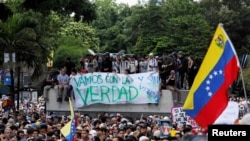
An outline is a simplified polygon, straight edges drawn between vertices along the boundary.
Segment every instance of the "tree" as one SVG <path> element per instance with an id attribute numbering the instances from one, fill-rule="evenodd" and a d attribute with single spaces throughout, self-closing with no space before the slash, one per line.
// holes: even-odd
<path id="1" fill-rule="evenodd" d="M 67 57 L 70 57 L 72 62 L 74 62 L 79 69 L 80 62 L 80 58 L 87 53 L 87 46 L 84 46 L 83 41 L 79 38 L 77 38 L 74 36 L 67 35 L 69 36 L 64 36 L 59 39 L 60 44 L 58 48 L 55 52 L 54 65 L 55 63 L 54 67 L 58 69 L 64 67 L 64 64 Z"/>
<path id="2" fill-rule="evenodd" d="M 128 47 L 126 32 L 127 28 L 126 25 L 127 23 L 125 19 L 131 15 L 130 7 L 129 9 L 128 5 L 123 4 L 117 5 L 114 0 L 96 0 L 97 10 L 97 18 L 92 24 L 92 26 L 96 28 L 97 34 L 100 40 L 100 47 L 101 51 L 114 53 L 119 51 L 122 50 L 126 50 Z"/>
<path id="3" fill-rule="evenodd" d="M 68 20 L 60 29 L 58 32 L 58 47 L 55 52 L 55 67 L 59 69 L 59 68 L 63 67 L 65 61 L 67 57 L 71 57 L 72 62 L 76 63 L 74 64 L 79 64 L 79 61 L 81 57 L 87 53 L 87 49 L 89 48 L 95 51 L 95 52 L 99 52 L 99 38 L 97 38 L 96 34 L 95 29 L 80 21 L 76 22 L 72 20 Z"/>
<path id="4" fill-rule="evenodd" d="M 200 7 L 204 9 L 202 14 L 204 15 L 208 23 L 212 26 L 215 31 L 216 26 L 217 27 L 218 23 L 222 23 L 223 24 L 225 29 L 233 43 L 239 55 L 247 53 L 249 53 L 249 43 L 250 39 L 248 34 L 250 30 L 249 26 L 250 16 L 250 10 L 249 8 L 250 4 L 250 0 L 241 0 L 237 1 L 231 0 L 224 1 L 218 0 L 201 0 L 200 4 L 199 2 Z"/>
<path id="5" fill-rule="evenodd" d="M 24 14 L 17 13 L 12 15 L 14 16 L 8 18 L 6 22 L 0 22 L 0 50 L 7 53 L 16 53 L 16 59 L 14 64 L 11 56 L 10 55 L 11 61 L 9 64 L 11 79 L 11 95 L 13 102 L 15 95 L 14 72 L 15 68 L 17 72 L 17 88 L 19 91 L 20 85 L 20 73 L 21 67 L 25 67 L 33 69 L 32 75 L 31 76 L 31 80 L 40 77 L 43 73 L 43 68 L 42 64 L 46 64 L 47 60 L 47 56 L 49 56 L 49 52 L 47 49 L 48 45 L 44 41 L 41 35 L 40 36 L 41 31 L 41 27 L 39 22 L 34 18 Z M 17 107 L 19 110 L 19 95 L 17 95 L 18 102 Z M 14 103 L 13 109 L 16 110 Z"/>
<path id="6" fill-rule="evenodd" d="M 36 19 L 25 14 L 21 14 L 17 13 L 18 14 L 15 14 L 11 17 L 5 22 L 0 22 L 0 47 L 2 51 L 12 53 L 10 52 L 16 53 L 16 61 L 19 65 L 34 69 L 33 74 L 32 72 L 31 78 L 36 78 L 42 74 L 43 73 L 43 69 L 40 64 L 46 64 L 47 60 L 47 56 L 49 56 L 49 52 L 47 49 L 49 45 L 45 42 L 40 34 L 41 32 L 41 26 L 37 19 Z"/>
<path id="7" fill-rule="evenodd" d="M 89 23 L 93 21 L 96 17 L 96 13 L 95 11 L 96 7 L 94 3 L 92 3 L 88 0 L 24 0 L 22 6 L 27 9 L 31 9 L 37 12 L 39 12 L 46 16 L 47 15 L 49 15 L 51 11 L 54 11 L 61 15 L 65 16 L 65 15 L 69 17 L 70 14 L 75 13 L 75 15 L 74 17 L 76 21 L 81 21 Z"/>
<path id="8" fill-rule="evenodd" d="M 4 13 L 5 14 L 0 14 L 0 20 L 4 22 L 8 19 L 8 17 L 12 16 L 13 12 L 11 11 L 9 7 L 7 7 L 4 3 L 0 3 L 0 13 Z"/>

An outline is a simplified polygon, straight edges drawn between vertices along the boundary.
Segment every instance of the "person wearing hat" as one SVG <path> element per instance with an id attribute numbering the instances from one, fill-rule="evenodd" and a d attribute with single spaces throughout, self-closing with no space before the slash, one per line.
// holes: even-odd
<path id="1" fill-rule="evenodd" d="M 156 71 L 158 71 L 158 63 L 156 59 L 155 60 L 154 55 L 155 54 L 151 53 L 150 52 L 149 57 L 147 61 L 147 72 Z"/>
<path id="2" fill-rule="evenodd" d="M 150 135 L 148 133 L 148 127 L 147 123 L 139 123 L 140 128 L 140 132 L 138 136 L 138 139 L 140 139 L 140 137 L 145 136 L 149 137 Z"/>

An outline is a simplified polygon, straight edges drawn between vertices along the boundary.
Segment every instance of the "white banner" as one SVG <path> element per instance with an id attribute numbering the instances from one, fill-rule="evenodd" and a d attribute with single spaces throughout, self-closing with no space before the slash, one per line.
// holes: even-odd
<path id="1" fill-rule="evenodd" d="M 153 72 L 146 73 L 130 74 L 130 75 L 110 73 L 97 73 L 89 73 L 82 75 L 77 76 L 71 79 L 70 83 L 73 87 L 75 98 L 75 107 L 80 107 L 97 103 L 110 104 L 124 104 L 128 103 L 139 104 L 154 103 L 158 103 L 159 99 L 159 89 L 160 81 L 158 72 L 152 73 Z"/>

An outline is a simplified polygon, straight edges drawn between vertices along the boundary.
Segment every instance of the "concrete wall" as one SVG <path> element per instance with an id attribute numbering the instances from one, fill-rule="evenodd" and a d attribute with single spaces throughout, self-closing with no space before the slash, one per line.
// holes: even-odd
<path id="1" fill-rule="evenodd" d="M 174 105 L 173 101 L 173 97 L 170 91 L 168 90 L 163 90 L 162 93 L 159 104 L 158 105 L 152 104 L 114 104 L 110 105 L 106 104 L 95 104 L 83 107 L 75 110 L 77 110 L 85 112 L 97 112 L 95 113 L 101 112 L 116 113 L 114 112 L 129 113 L 170 113 L 171 109 Z M 69 109 L 68 102 L 64 101 L 60 102 L 57 102 L 56 98 L 57 100 L 56 94 L 54 89 L 50 89 L 49 92 L 49 101 L 46 102 L 46 110 L 49 111 L 64 112 L 69 111 Z M 185 99 L 188 91 L 182 91 L 182 101 L 183 103 Z"/>

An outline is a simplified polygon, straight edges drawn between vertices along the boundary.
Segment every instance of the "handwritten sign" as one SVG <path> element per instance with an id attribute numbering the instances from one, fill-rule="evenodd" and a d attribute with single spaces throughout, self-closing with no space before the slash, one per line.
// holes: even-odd
<path id="1" fill-rule="evenodd" d="M 124 74 L 106 73 L 103 73 L 89 73 L 82 75 L 77 76 L 71 79 L 70 83 L 73 87 L 75 98 L 75 107 L 80 107 L 97 103 L 110 104 L 125 104 L 129 103 L 138 104 L 154 103 L 158 103 L 159 99 L 159 86 L 160 82 L 158 73 L 151 73 L 153 72 L 145 73 L 132 74 L 128 75 Z"/>
<path id="2" fill-rule="evenodd" d="M 197 124 L 194 119 L 193 120 L 190 116 L 186 115 L 185 111 L 183 111 L 182 107 L 173 107 L 171 111 L 173 120 L 174 123 L 175 121 L 178 125 L 178 127 L 182 127 L 182 126 L 187 124 L 191 124 L 192 127 L 195 128 L 197 127 Z"/>

